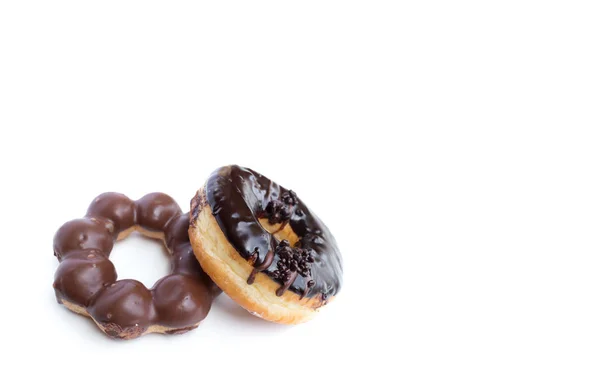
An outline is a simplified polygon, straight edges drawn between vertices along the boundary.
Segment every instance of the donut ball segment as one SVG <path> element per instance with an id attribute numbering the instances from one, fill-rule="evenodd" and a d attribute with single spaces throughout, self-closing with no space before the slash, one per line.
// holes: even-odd
<path id="1" fill-rule="evenodd" d="M 263 273 L 258 273 L 253 284 L 248 284 L 248 278 L 254 267 L 239 255 L 236 249 L 230 244 L 216 220 L 206 199 L 205 188 L 201 188 L 192 202 L 200 206 L 191 208 L 198 210 L 198 216 L 191 224 L 189 229 L 190 237 L 194 252 L 202 267 L 211 278 L 226 294 L 252 314 L 269 321 L 285 324 L 299 324 L 311 320 L 325 303 L 318 296 L 301 298 L 297 293 L 287 290 L 279 297 L 275 293 L 281 286 Z M 279 224 L 271 225 L 265 220 L 260 219 L 261 225 L 276 237 L 278 241 L 286 239 L 292 244 L 297 243 L 298 237 L 288 224 L 282 228 Z M 335 296 L 330 296 L 328 302 L 332 301 Z"/>
<path id="2" fill-rule="evenodd" d="M 126 195 L 111 192 L 98 196 L 89 207 L 85 217 L 69 221 L 59 228 L 54 237 L 54 253 L 60 263 L 55 274 L 54 286 L 57 301 L 73 312 L 91 317 L 102 331 L 112 338 L 130 339 L 151 333 L 174 334 L 186 332 L 197 327 L 209 312 L 213 298 L 220 293 L 219 289 L 200 267 L 192 251 L 187 229 L 189 221 L 188 214 L 184 214 L 172 198 L 162 193 L 149 194 L 136 201 L 132 201 Z M 148 237 L 162 240 L 169 253 L 171 261 L 171 274 L 159 279 L 150 290 L 140 282 L 132 279 L 117 280 L 117 272 L 109 257 L 115 242 L 125 237 L 135 230 Z"/>

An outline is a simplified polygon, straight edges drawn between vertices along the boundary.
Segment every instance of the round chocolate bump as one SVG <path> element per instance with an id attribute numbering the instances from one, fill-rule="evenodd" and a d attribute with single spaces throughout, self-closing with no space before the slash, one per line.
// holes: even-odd
<path id="1" fill-rule="evenodd" d="M 188 232 L 189 226 L 189 214 L 181 214 L 169 222 L 165 230 L 165 242 L 168 249 L 173 249 L 177 246 L 181 244 L 189 244 L 189 236 Z"/>
<path id="2" fill-rule="evenodd" d="M 147 328 L 152 322 L 155 316 L 155 312 L 150 291 L 141 283 L 135 280 L 131 280 L 127 279 L 118 281 L 100 291 L 92 301 L 88 309 L 89 314 L 93 317 L 95 321 L 102 325 L 110 336 L 119 337 L 125 337 L 130 332 L 139 332 L 139 330 L 129 330 L 137 324 L 140 327 Z"/>
<path id="3" fill-rule="evenodd" d="M 153 289 L 154 302 L 157 314 L 157 322 L 162 325 L 172 328 L 188 327 L 196 324 L 203 320 L 207 315 L 211 307 L 212 298 L 208 288 L 202 282 L 184 275 L 170 275 L 163 278 L 156 283 Z"/>
<path id="4" fill-rule="evenodd" d="M 183 213 L 174 199 L 166 194 L 157 192 L 148 194 L 136 201 L 137 223 L 145 229 L 152 231 L 165 231 L 165 229 L 170 220 Z"/>
<path id="5" fill-rule="evenodd" d="M 191 246 L 188 242 L 188 244 L 178 246 L 174 252 L 174 256 L 172 259 L 172 266 L 171 273 L 189 276 L 194 279 L 199 279 L 206 285 L 210 292 L 212 297 L 218 296 L 222 291 L 201 267 L 194 254 Z"/>
<path id="6" fill-rule="evenodd" d="M 59 228 L 54 237 L 54 252 L 60 259 L 67 253 L 73 250 L 84 249 L 98 249 L 108 255 L 111 251 L 113 247 L 113 240 L 112 236 L 108 231 L 103 223 L 99 221 L 93 221 L 89 218 L 80 218 L 68 222 Z"/>
<path id="7" fill-rule="evenodd" d="M 95 198 L 88 208 L 86 215 L 87 217 L 102 218 L 108 219 L 112 223 L 113 229 L 112 231 L 114 236 L 117 236 L 120 232 L 129 228 L 135 225 L 135 204 L 130 198 L 123 194 L 114 192 L 106 192 Z"/>
<path id="8" fill-rule="evenodd" d="M 96 255 L 92 258 L 88 258 L 85 252 L 80 251 L 78 252 L 71 252 L 68 257 L 63 260 L 56 271 L 53 286 L 56 292 L 57 297 L 60 297 L 69 302 L 85 307 L 89 305 L 91 299 L 108 283 L 116 281 L 117 275 L 114 266 L 111 261 L 106 258 Z"/>

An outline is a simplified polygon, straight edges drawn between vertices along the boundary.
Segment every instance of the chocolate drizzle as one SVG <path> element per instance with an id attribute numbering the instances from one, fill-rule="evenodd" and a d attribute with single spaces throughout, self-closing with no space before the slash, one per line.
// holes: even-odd
<path id="1" fill-rule="evenodd" d="M 260 264 L 256 264 L 256 259 L 258 255 L 258 250 L 251 256 L 250 260 L 255 264 L 253 270 L 249 276 L 247 280 L 248 284 L 253 284 L 255 280 L 255 277 L 257 273 L 265 270 L 270 267 L 274 259 L 275 254 L 271 251 L 269 251 L 264 259 Z"/>
<path id="2" fill-rule="evenodd" d="M 287 240 L 282 240 L 278 245 L 276 249 L 276 253 L 279 257 L 277 264 L 277 269 L 270 275 L 275 279 L 281 281 L 283 285 L 276 292 L 277 296 L 281 296 L 290 286 L 297 276 L 300 275 L 305 278 L 306 286 L 304 292 L 310 287 L 314 286 L 315 282 L 311 278 L 311 267 L 314 260 L 311 249 L 296 248 L 292 248 Z"/>
<path id="3" fill-rule="evenodd" d="M 212 173 L 205 186 L 206 199 L 217 222 L 228 240 L 244 259 L 248 260 L 254 268 L 248 278 L 248 284 L 252 284 L 257 274 L 262 272 L 281 285 L 276 294 L 281 295 L 288 289 L 304 297 L 313 297 L 326 298 L 335 296 L 342 286 L 342 259 L 334 237 L 323 223 L 296 195 L 293 191 L 286 189 L 253 170 L 233 165 L 221 168 Z M 281 228 L 288 224 L 300 240 L 292 246 L 288 241 L 279 241 L 260 224 L 259 218 L 266 218 L 270 224 L 282 224 Z M 192 203 L 192 222 L 197 218 L 198 208 L 202 204 L 198 201 Z"/>

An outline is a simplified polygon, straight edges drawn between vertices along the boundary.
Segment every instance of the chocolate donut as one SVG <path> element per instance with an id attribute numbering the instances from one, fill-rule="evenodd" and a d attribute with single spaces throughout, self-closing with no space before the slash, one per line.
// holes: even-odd
<path id="1" fill-rule="evenodd" d="M 188 236 L 189 214 L 183 212 L 171 197 L 162 193 L 151 193 L 134 202 L 121 193 L 108 192 L 100 195 L 90 204 L 85 217 L 71 220 L 60 227 L 54 237 L 54 254 L 60 262 L 53 285 L 58 302 L 74 312 L 91 317 L 102 331 L 112 338 L 131 339 L 150 333 L 176 334 L 194 329 L 207 315 L 211 307 L 212 299 L 221 292 L 196 261 Z M 126 237 L 135 230 L 149 237 L 163 240 L 170 256 L 171 266 L 170 274 L 158 280 L 150 290 L 140 282 L 132 279 L 117 280 L 117 272 L 109 257 L 115 242 Z"/>
<path id="2" fill-rule="evenodd" d="M 339 293 L 342 283 L 342 258 L 334 237 L 324 223 L 292 192 L 251 169 L 233 165 L 215 170 L 192 200 L 189 233 L 194 252 L 203 268 L 218 286 L 237 302 L 253 314 L 271 321 L 290 324 L 303 322 L 312 318 L 319 308 L 331 301 Z"/>

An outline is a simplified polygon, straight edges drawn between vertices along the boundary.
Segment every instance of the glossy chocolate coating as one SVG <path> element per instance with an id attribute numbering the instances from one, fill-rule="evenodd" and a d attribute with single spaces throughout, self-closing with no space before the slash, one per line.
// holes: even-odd
<path id="1" fill-rule="evenodd" d="M 320 219 L 299 199 L 295 198 L 286 221 L 301 240 L 293 246 L 313 250 L 314 260 L 310 266 L 310 277 L 315 283 L 310 283 L 308 279 L 296 273 L 292 273 L 291 281 L 283 282 L 275 277 L 280 256 L 274 252 L 279 242 L 256 219 L 264 216 L 269 203 L 281 200 L 284 194 L 289 195 L 288 190 L 253 170 L 233 165 L 221 168 L 212 173 L 207 182 L 205 188 L 207 201 L 217 222 L 227 239 L 243 258 L 253 263 L 256 272 L 263 272 L 283 286 L 304 297 L 313 297 L 319 295 L 325 302 L 328 297 L 335 296 L 341 288 L 343 268 L 341 255 L 333 235 Z M 192 212 L 192 224 L 197 217 L 200 204 L 196 202 L 191 205 L 197 209 Z M 249 278 L 249 284 L 253 282 L 252 274 Z"/>
<path id="2" fill-rule="evenodd" d="M 187 244 L 185 245 L 181 245 L 173 252 L 179 256 L 173 257 L 171 263 L 172 272 L 182 275 L 188 275 L 194 278 L 200 278 L 208 288 L 210 293 L 213 298 L 219 295 L 222 291 L 212 280 L 201 267 L 196 258 L 191 245 Z"/>
<path id="3" fill-rule="evenodd" d="M 170 220 L 183 213 L 178 205 L 170 196 L 160 193 L 152 193 L 144 196 L 136 202 L 137 224 L 143 228 L 150 231 L 164 231 Z"/>
<path id="4" fill-rule="evenodd" d="M 133 201 L 123 194 L 108 192 L 99 195 L 89 207 L 86 216 L 89 217 L 97 217 L 110 219 L 109 220 L 115 225 L 114 232 L 116 234 L 135 225 L 136 219 L 136 205 Z"/>
<path id="5" fill-rule="evenodd" d="M 199 265 L 193 253 L 188 235 L 189 214 L 183 213 L 178 205 L 170 196 L 160 193 L 151 193 L 134 202 L 122 194 L 109 192 L 101 194 L 90 205 L 84 218 L 69 221 L 58 230 L 54 238 L 54 252 L 60 263 L 55 275 L 54 287 L 58 302 L 66 301 L 84 308 L 104 329 L 108 335 L 117 338 L 133 338 L 143 334 L 151 325 L 160 325 L 171 329 L 169 333 L 179 333 L 192 329 L 206 317 L 211 307 L 212 299 L 221 292 Z M 138 281 L 129 279 L 117 281 L 117 274 L 113 264 L 108 258 L 119 233 L 136 226 L 155 233 L 163 232 L 166 246 L 169 252 L 171 263 L 171 274 L 159 280 L 150 290 Z"/>
<path id="6" fill-rule="evenodd" d="M 108 260 L 105 255 L 96 250 L 77 250 L 69 253 L 67 258 L 63 258 L 55 274 L 55 288 L 60 291 L 63 297 L 70 302 L 84 306 L 88 306 L 95 294 L 103 288 L 105 284 L 109 284 L 117 281 L 117 275 L 113 263 Z"/>
<path id="7" fill-rule="evenodd" d="M 204 318 L 208 313 L 209 307 L 202 304 L 211 301 L 210 293 L 204 284 L 200 284 L 191 277 L 179 274 L 175 274 L 166 276 L 157 282 L 153 289 L 154 293 L 154 303 L 158 315 L 173 327 L 178 328 L 185 327 L 189 325 L 187 318 Z"/>
<path id="8" fill-rule="evenodd" d="M 59 259 L 64 255 L 74 250 L 91 249 L 97 249 L 107 254 L 111 252 L 114 244 L 111 224 L 94 218 L 86 217 L 72 220 L 64 224 L 56 233 L 54 239 L 54 253 Z"/>
<path id="9" fill-rule="evenodd" d="M 141 283 L 135 280 L 128 279 L 121 280 L 107 286 L 98 292 L 97 296 L 93 299 L 93 303 L 88 308 L 88 312 L 97 322 L 105 327 L 109 336 L 118 337 L 124 332 L 126 333 L 126 338 L 129 338 L 141 335 L 156 319 L 152 293 Z"/>

